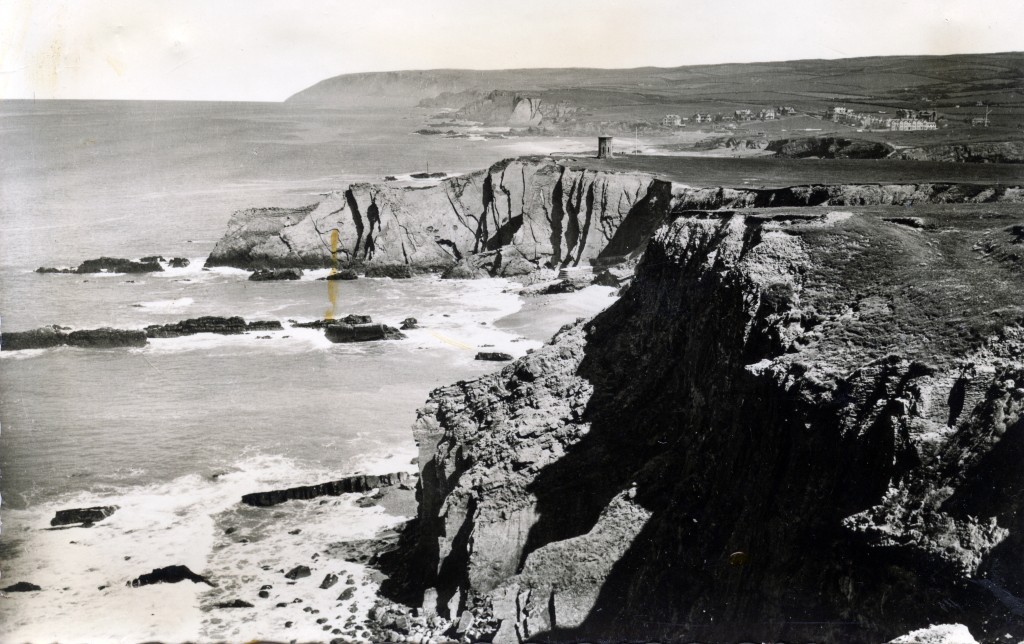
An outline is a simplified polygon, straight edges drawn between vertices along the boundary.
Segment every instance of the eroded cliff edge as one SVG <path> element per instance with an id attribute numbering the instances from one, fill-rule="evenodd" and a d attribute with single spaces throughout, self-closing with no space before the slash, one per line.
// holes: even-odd
<path id="1" fill-rule="evenodd" d="M 237 212 L 207 261 L 207 266 L 226 265 L 247 268 L 286 267 L 329 267 L 337 257 L 338 266 L 405 264 L 423 270 L 444 270 L 474 255 L 473 269 L 482 269 L 491 275 L 521 274 L 545 265 L 552 267 L 574 266 L 611 253 L 622 257 L 640 250 L 668 212 L 672 185 L 641 173 L 604 172 L 570 168 L 547 159 L 526 159 L 501 162 L 484 171 L 447 179 L 428 187 L 397 187 L 384 184 L 356 184 L 326 196 L 320 203 L 297 209 L 253 209 Z"/>
<path id="2" fill-rule="evenodd" d="M 654 234 L 631 286 L 617 303 L 596 318 L 566 327 L 546 346 L 490 376 L 437 389 L 419 415 L 415 432 L 421 451 L 420 504 L 414 543 L 405 553 L 426 608 L 446 614 L 482 606 L 499 620 L 494 641 L 737 641 L 744 640 L 883 641 L 931 623 L 965 623 L 978 638 L 1024 637 L 1024 467 L 1024 218 L 1018 208 L 975 208 L 899 218 L 880 212 L 843 213 L 826 208 L 756 212 L 683 212 Z"/>
<path id="3" fill-rule="evenodd" d="M 443 271 L 459 267 L 455 276 L 518 276 L 543 267 L 558 268 L 598 262 L 610 263 L 641 254 L 653 232 L 679 209 L 741 208 L 831 205 L 841 206 L 1024 202 L 1024 191 L 1020 187 L 992 184 L 897 182 L 886 184 L 812 184 L 763 189 L 721 186 L 689 186 L 673 183 L 643 172 L 588 168 L 585 161 L 557 161 L 551 158 L 535 157 L 501 161 L 487 170 L 444 180 L 432 186 L 414 187 L 361 183 L 326 195 L 321 202 L 300 208 L 256 208 L 235 213 L 207 261 L 207 266 L 225 265 L 251 269 L 276 268 L 360 267 L 370 265 L 405 265 L 421 271 Z"/>

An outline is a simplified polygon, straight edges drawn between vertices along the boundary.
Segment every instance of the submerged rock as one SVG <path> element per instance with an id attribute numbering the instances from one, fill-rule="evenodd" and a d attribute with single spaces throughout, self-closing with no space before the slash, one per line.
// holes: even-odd
<path id="1" fill-rule="evenodd" d="M 1 589 L 4 592 L 33 592 L 42 590 L 41 587 L 29 582 L 21 581 Z"/>
<path id="2" fill-rule="evenodd" d="M 300 328 L 310 328 L 323 329 L 331 325 L 338 324 L 346 324 L 351 325 L 368 324 L 372 323 L 372 319 L 370 315 L 350 314 L 343 318 L 335 319 L 327 319 L 301 323 L 293 321 L 292 326 Z"/>
<path id="3" fill-rule="evenodd" d="M 254 272 L 247 278 L 251 281 L 270 281 L 297 280 L 301 279 L 302 273 L 302 269 L 288 268 L 282 268 L 280 269 L 262 269 Z"/>
<path id="4" fill-rule="evenodd" d="M 143 261 L 136 261 L 119 258 L 102 257 L 97 259 L 86 260 L 77 267 L 76 273 L 82 274 L 103 272 L 122 273 L 135 273 L 160 272 L 164 270 L 157 258 L 147 258 Z"/>
<path id="5" fill-rule="evenodd" d="M 408 279 L 413 277 L 412 267 L 407 264 L 384 264 L 382 265 L 371 265 L 366 268 L 365 275 L 368 278 Z"/>
<path id="6" fill-rule="evenodd" d="M 50 522 L 50 526 L 62 526 L 76 524 L 92 524 L 108 517 L 116 511 L 118 506 L 100 506 L 85 508 L 80 508 L 61 510 L 57 511 L 54 518 Z"/>
<path id="7" fill-rule="evenodd" d="M 250 603 L 240 599 L 235 599 L 233 600 L 219 603 L 215 604 L 215 608 L 221 609 L 244 608 L 251 608 L 255 606 Z"/>
<path id="8" fill-rule="evenodd" d="M 182 581 L 190 581 L 194 583 L 204 583 L 211 586 L 215 586 L 207 577 L 196 574 L 187 567 L 183 565 L 172 565 L 154 570 L 126 583 L 126 585 L 133 587 L 138 587 L 160 583 L 178 583 Z"/>

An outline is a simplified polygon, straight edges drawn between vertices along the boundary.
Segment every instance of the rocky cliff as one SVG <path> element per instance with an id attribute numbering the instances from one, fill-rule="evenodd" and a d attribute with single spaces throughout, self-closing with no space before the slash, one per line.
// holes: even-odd
<path id="1" fill-rule="evenodd" d="M 937 203 L 969 203 L 1024 202 L 1024 190 L 1014 186 L 941 183 L 819 184 L 765 189 L 718 187 L 694 187 L 662 181 L 647 173 L 588 169 L 585 164 L 560 163 L 546 157 L 502 161 L 484 171 L 447 179 L 431 186 L 406 188 L 379 184 L 356 184 L 328 195 L 317 204 L 295 209 L 270 208 L 250 209 L 235 213 L 205 264 L 253 268 L 357 267 L 367 265 L 406 265 L 423 270 L 443 271 L 457 266 L 459 274 L 509 275 L 526 273 L 543 266 L 561 267 L 637 255 L 673 210 L 834 205 L 907 205 Z"/>
<path id="2" fill-rule="evenodd" d="M 921 208 L 913 218 L 817 209 L 782 209 L 763 212 L 682 212 L 656 233 L 624 297 L 598 317 L 566 327 L 547 345 L 494 374 L 435 390 L 414 428 L 421 452 L 417 538 L 409 550 L 426 608 L 447 615 L 469 609 L 493 617 L 494 641 L 794 641 L 879 642 L 931 624 L 962 623 L 985 642 L 1024 636 L 1024 387 L 1024 221 L 1017 207 L 947 209 L 940 218 Z"/>
<path id="3" fill-rule="evenodd" d="M 559 121 L 576 115 L 579 110 L 576 106 L 566 101 L 549 102 L 537 97 L 526 96 L 512 91 L 496 90 L 464 106 L 454 114 L 454 118 L 462 120 L 479 121 L 489 125 L 534 126 L 553 124 Z"/>
<path id="4" fill-rule="evenodd" d="M 639 251 L 668 213 L 672 185 L 641 173 L 618 173 L 576 169 L 548 160 L 526 159 L 499 163 L 485 171 L 444 180 L 436 185 L 422 188 L 405 188 L 361 183 L 326 196 L 321 203 L 298 209 L 250 209 L 235 214 L 207 261 L 208 266 L 225 265 L 249 268 L 282 267 L 327 267 L 334 259 L 342 266 L 373 264 L 406 264 L 429 270 L 443 270 L 470 256 L 484 254 L 483 260 L 492 275 L 506 275 L 509 271 L 527 272 L 541 266 L 573 266 L 608 254 L 627 255 Z"/>
<path id="5" fill-rule="evenodd" d="M 901 150 L 896 154 L 899 158 L 915 160 L 922 160 L 956 162 L 1002 163 L 1024 163 L 1024 141 L 1004 141 L 1000 142 L 982 142 L 955 144 L 948 144 L 925 146 Z"/>

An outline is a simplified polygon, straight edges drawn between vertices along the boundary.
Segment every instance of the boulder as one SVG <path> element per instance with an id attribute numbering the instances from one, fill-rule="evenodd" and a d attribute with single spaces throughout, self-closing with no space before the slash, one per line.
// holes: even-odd
<path id="1" fill-rule="evenodd" d="M 346 343 L 404 339 L 405 335 L 394 328 L 380 323 L 358 324 L 337 323 L 326 325 L 325 334 L 328 340 L 337 343 Z"/>
<path id="2" fill-rule="evenodd" d="M 61 526 L 77 524 L 92 524 L 102 520 L 108 517 L 116 511 L 118 506 L 100 506 L 85 508 L 79 508 L 60 510 L 57 511 L 54 518 L 50 522 L 50 526 Z"/>
<path id="3" fill-rule="evenodd" d="M 33 592 L 42 590 L 40 586 L 34 584 L 29 582 L 22 581 L 0 589 L 4 592 Z"/>
<path id="4" fill-rule="evenodd" d="M 338 576 L 332 573 L 328 573 L 324 578 L 320 585 L 320 589 L 328 589 L 337 584 L 338 582 Z"/>
<path id="5" fill-rule="evenodd" d="M 215 604 L 215 608 L 221 609 L 242 608 L 252 608 L 253 604 L 247 602 L 240 599 L 235 599 L 227 602 L 223 602 Z"/>
<path id="6" fill-rule="evenodd" d="M 509 354 L 501 352 L 478 352 L 475 357 L 475 360 L 484 361 L 509 361 L 513 360 L 513 356 Z"/>
<path id="7" fill-rule="evenodd" d="M 294 580 L 311 576 L 311 571 L 309 567 L 304 565 L 300 565 L 295 567 L 285 574 L 286 579 Z"/>
<path id="8" fill-rule="evenodd" d="M 44 274 L 55 273 L 72 274 L 76 273 L 76 269 L 70 268 L 46 267 L 40 267 L 35 270 L 36 273 Z"/>
<path id="9" fill-rule="evenodd" d="M 416 318 L 412 317 L 408 317 L 401 322 L 400 329 L 403 330 L 407 330 L 414 329 L 418 328 L 418 322 Z"/>
<path id="10" fill-rule="evenodd" d="M 167 262 L 170 267 L 175 268 L 182 268 L 186 267 L 190 265 L 190 260 L 186 258 L 178 257 L 173 257 Z"/>
<path id="11" fill-rule="evenodd" d="M 303 270 L 294 268 L 278 268 L 276 269 L 263 269 L 257 270 L 250 275 L 249 281 L 271 281 L 294 280 L 300 280 Z"/>
<path id="12" fill-rule="evenodd" d="M 211 586 L 216 586 L 206 577 L 195 573 L 187 567 L 183 565 L 174 565 L 155 569 L 148 573 L 142 575 L 131 581 L 127 582 L 126 586 L 138 587 L 160 583 L 178 583 L 182 581 L 190 581 L 194 583 L 204 583 Z"/>

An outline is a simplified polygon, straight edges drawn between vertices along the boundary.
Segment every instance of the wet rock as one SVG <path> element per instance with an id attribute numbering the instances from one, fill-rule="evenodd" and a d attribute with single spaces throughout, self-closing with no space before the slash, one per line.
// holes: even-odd
<path id="1" fill-rule="evenodd" d="M 501 352 L 478 352 L 475 357 L 475 360 L 486 361 L 509 361 L 513 360 L 513 356 L 509 354 Z"/>
<path id="2" fill-rule="evenodd" d="M 293 268 L 283 268 L 279 269 L 261 269 L 252 273 L 248 279 L 251 281 L 275 281 L 298 280 L 302 277 L 302 270 Z"/>
<path id="3" fill-rule="evenodd" d="M 349 281 L 358 279 L 358 274 L 353 269 L 341 269 L 321 279 L 327 281 L 339 281 L 337 280 Z"/>
<path id="4" fill-rule="evenodd" d="M 21 581 L 1 589 L 4 592 L 33 592 L 42 590 L 41 587 L 29 582 Z"/>
<path id="5" fill-rule="evenodd" d="M 289 579 L 294 580 L 311 576 L 311 571 L 309 567 L 304 565 L 300 565 L 295 567 L 285 574 L 285 577 Z"/>
<path id="6" fill-rule="evenodd" d="M 73 331 L 67 335 L 67 345 L 85 348 L 103 348 L 140 347 L 146 345 L 147 339 L 144 331 L 107 328 Z"/>
<path id="7" fill-rule="evenodd" d="M 347 587 L 338 597 L 337 601 L 347 601 L 353 598 L 355 594 L 355 587 Z"/>
<path id="8" fill-rule="evenodd" d="M 42 349 L 65 345 L 68 335 L 62 331 L 60 327 L 55 326 L 47 327 L 21 332 L 5 332 L 0 335 L 0 350 L 8 351 L 32 349 Z"/>
<path id="9" fill-rule="evenodd" d="M 365 276 L 368 278 L 378 278 L 407 279 L 413 277 L 413 271 L 411 266 L 407 264 L 374 264 L 366 267 Z"/>
<path id="10" fill-rule="evenodd" d="M 145 331 L 147 338 L 174 338 L 202 333 L 212 333 L 224 335 L 236 335 L 251 331 L 281 330 L 283 328 L 279 321 L 274 320 L 246 322 L 241 316 L 224 317 L 218 316 L 203 316 L 203 317 L 187 319 L 173 324 L 151 325 L 146 327 Z"/>
<path id="11" fill-rule="evenodd" d="M 244 601 L 240 599 L 236 599 L 229 601 L 215 604 L 215 608 L 221 609 L 242 608 L 250 608 L 255 607 L 251 603 Z"/>
<path id="12" fill-rule="evenodd" d="M 307 322 L 296 322 L 292 321 L 292 326 L 300 328 L 305 328 L 324 329 L 331 325 L 338 324 L 358 325 L 363 324 L 372 324 L 372 319 L 370 315 L 350 314 L 342 318 L 318 320 Z"/>
<path id="13" fill-rule="evenodd" d="M 582 285 L 572 280 L 566 279 L 547 286 L 537 291 L 537 294 L 543 295 L 571 293 L 582 289 Z"/>
<path id="14" fill-rule="evenodd" d="M 150 261 L 136 261 L 119 258 L 103 257 L 84 261 L 78 266 L 75 272 L 81 274 L 106 272 L 117 273 L 136 273 L 159 272 L 164 270 L 157 258 L 144 258 Z"/>
<path id="15" fill-rule="evenodd" d="M 186 267 L 190 265 L 190 260 L 186 258 L 178 257 L 173 257 L 167 262 L 170 267 L 175 268 L 182 268 Z"/>
<path id="16" fill-rule="evenodd" d="M 325 326 L 325 335 L 328 340 L 337 343 L 348 343 L 404 339 L 406 336 L 396 329 L 386 325 L 377 323 L 365 324 L 353 324 L 338 323 Z"/>
<path id="17" fill-rule="evenodd" d="M 258 597 L 264 599 L 269 598 L 269 591 L 265 590 L 260 590 L 258 593 Z"/>
<path id="18" fill-rule="evenodd" d="M 333 573 L 328 573 L 324 578 L 319 587 L 322 589 L 326 589 L 330 588 L 338 583 L 338 576 Z"/>
<path id="19" fill-rule="evenodd" d="M 70 509 L 62 510 L 58 510 L 53 518 L 50 522 L 50 526 L 62 526 L 76 524 L 92 524 L 108 517 L 118 509 L 118 506 L 97 506 L 95 507 Z"/>
<path id="20" fill-rule="evenodd" d="M 401 322 L 400 329 L 403 330 L 407 330 L 414 329 L 418 328 L 418 322 L 416 318 L 412 317 L 408 317 Z"/>
<path id="21" fill-rule="evenodd" d="M 126 585 L 133 587 L 138 587 L 160 583 L 178 583 L 184 581 L 190 581 L 194 583 L 204 583 L 211 586 L 216 586 L 206 577 L 195 573 L 187 567 L 183 565 L 172 565 L 154 570 L 126 583 Z"/>
<path id="22" fill-rule="evenodd" d="M 242 497 L 242 502 L 252 506 L 265 507 L 285 502 L 291 500 L 307 500 L 322 496 L 336 496 L 349 493 L 362 493 L 377 488 L 393 486 L 411 480 L 411 474 L 404 472 L 399 472 L 390 474 L 374 475 L 361 475 L 349 477 L 321 484 L 247 494 Z"/>

